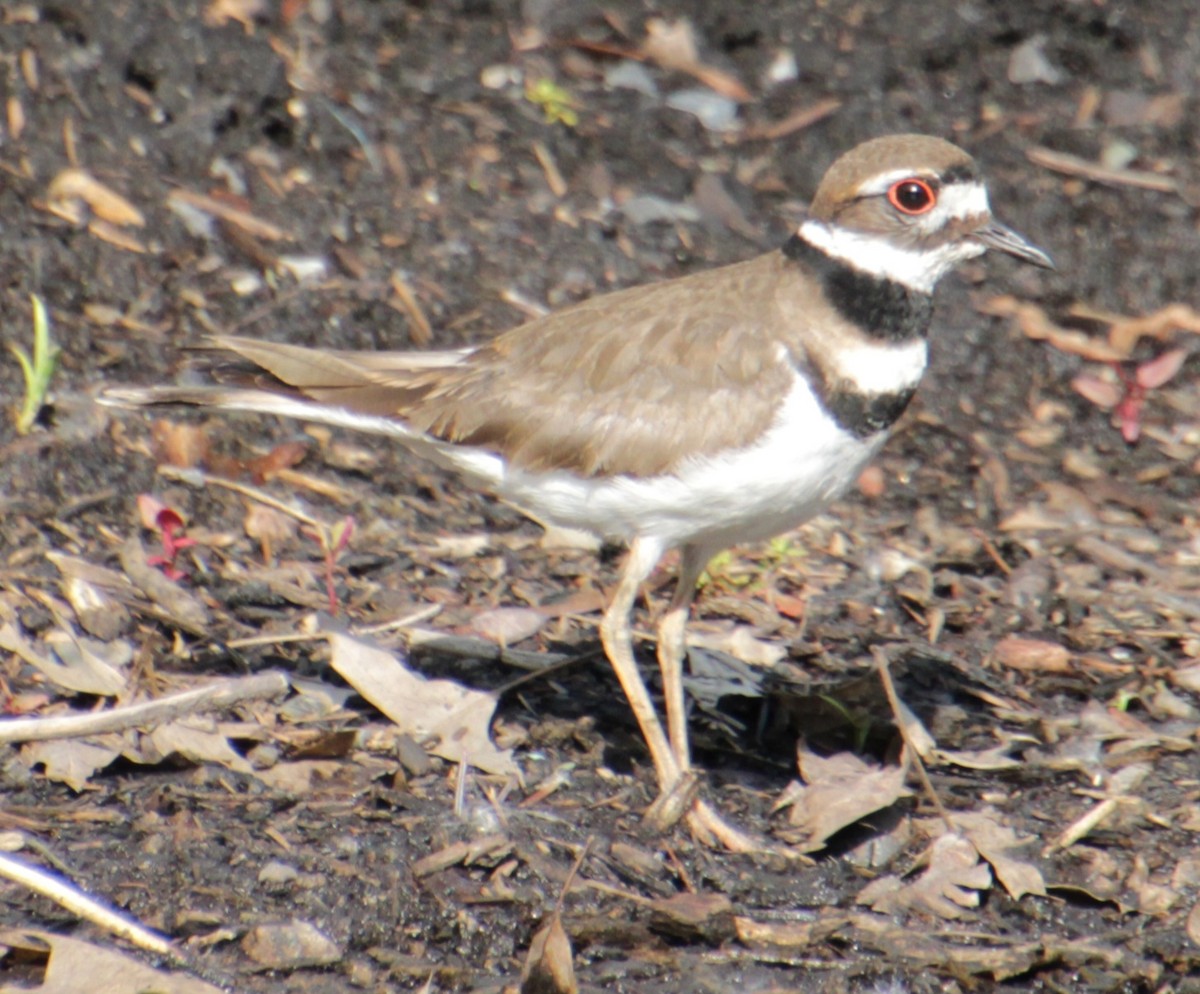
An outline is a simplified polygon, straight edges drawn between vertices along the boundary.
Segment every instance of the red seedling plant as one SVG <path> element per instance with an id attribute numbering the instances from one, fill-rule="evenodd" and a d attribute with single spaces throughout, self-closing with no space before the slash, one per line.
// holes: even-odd
<path id="1" fill-rule="evenodd" d="M 306 528 L 302 529 L 303 533 L 315 539 L 321 547 L 324 561 L 324 581 L 331 614 L 336 616 L 339 612 L 339 603 L 335 583 L 335 572 L 337 561 L 343 551 L 348 547 L 355 528 L 355 519 L 351 516 L 347 516 L 330 529 L 315 523 Z"/>
<path id="2" fill-rule="evenodd" d="M 1126 442 L 1132 445 L 1139 439 L 1142 427 L 1142 413 L 1150 392 L 1163 386 L 1179 372 L 1188 355 L 1185 349 L 1171 349 L 1154 359 L 1136 366 L 1131 373 L 1123 363 L 1110 363 L 1118 378 L 1119 384 L 1085 373 L 1072 379 L 1072 387 L 1084 397 L 1101 408 L 1112 411 L 1112 420 Z"/>
<path id="3" fill-rule="evenodd" d="M 195 539 L 184 536 L 186 524 L 180 513 L 164 504 L 152 495 L 142 494 L 137 499 L 139 513 L 143 526 L 159 534 L 162 552 L 146 557 L 150 565 L 160 567 L 165 576 L 176 582 L 184 578 L 186 574 L 177 567 L 176 562 L 180 552 L 197 544 Z"/>

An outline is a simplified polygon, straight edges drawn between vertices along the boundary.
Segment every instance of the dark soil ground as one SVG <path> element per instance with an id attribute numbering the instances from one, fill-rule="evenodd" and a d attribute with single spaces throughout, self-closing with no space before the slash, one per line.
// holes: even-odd
<path id="1" fill-rule="evenodd" d="M 583 988 L 628 991 L 1200 991 L 1200 759 L 1200 533 L 1197 522 L 1200 403 L 1193 363 L 1145 397 L 1135 446 L 1071 382 L 1080 373 L 1120 382 L 1061 338 L 1035 341 L 1036 311 L 1014 321 L 1008 294 L 1098 343 L 1111 317 L 1199 303 L 1200 9 L 1179 1 L 697 3 L 541 0 L 21 3 L 0 4 L 6 119 L 0 127 L 0 337 L 30 347 L 32 293 L 45 299 L 62 354 L 48 409 L 28 436 L 0 418 L 0 625 L 32 645 L 82 624 L 55 552 L 121 572 L 121 544 L 140 532 L 136 496 L 151 493 L 182 513 L 199 543 L 177 563 L 210 618 L 199 634 L 133 597 L 103 641 L 132 650 L 125 700 L 269 667 L 333 682 L 321 643 L 221 644 L 299 630 L 327 604 L 318 545 L 294 531 L 273 540 L 269 572 L 243 495 L 156 472 L 191 438 L 212 446 L 206 465 L 331 523 L 352 514 L 357 532 L 333 572 L 344 624 L 380 624 L 440 604 L 427 628 L 470 635 L 481 612 L 503 606 L 545 606 L 555 617 L 515 648 L 569 662 L 509 688 L 524 671 L 484 658 L 415 653 L 421 672 L 502 689 L 494 737 L 514 749 L 521 779 L 488 776 L 332 732 L 388 726 L 360 697 L 301 727 L 266 701 L 228 716 L 225 734 L 254 764 L 120 759 L 66 786 L 23 748 L 0 745 L 0 833 L 25 840 L 21 860 L 53 859 L 82 888 L 179 942 L 202 977 L 241 991 L 488 990 L 517 984 L 534 934 L 551 918 L 573 862 L 583 860 L 561 912 Z M 345 348 L 423 346 L 453 348 L 518 323 L 526 310 L 730 262 L 780 244 L 832 158 L 865 137 L 914 129 L 960 142 L 985 164 L 997 213 L 1051 253 L 1060 267 L 1048 275 L 990 257 L 941 287 L 930 377 L 865 487 L 793 537 L 720 560 L 697 601 L 697 631 L 733 625 L 787 655 L 736 700 L 703 700 L 692 725 L 710 799 L 734 821 L 769 836 L 789 826 L 771 805 L 795 777 L 796 736 L 821 754 L 894 762 L 898 737 L 870 668 L 874 648 L 892 658 L 900 695 L 938 740 L 931 780 L 949 810 L 988 816 L 1026 841 L 1013 858 L 1041 873 L 1047 892 L 1013 896 L 1001 860 L 987 857 L 998 879 L 948 875 L 935 899 L 871 910 L 859 896 L 873 878 L 920 880 L 935 813 L 922 791 L 841 832 L 796 865 L 708 851 L 680 826 L 656 836 L 639 819 L 654 793 L 647 757 L 597 645 L 598 593 L 615 581 L 615 552 L 541 548 L 540 529 L 517 513 L 376 441 L 250 418 L 209 420 L 187 437 L 92 405 L 99 386 L 169 379 L 184 347 L 214 329 Z M 691 74 L 619 58 L 642 44 L 649 16 L 690 19 L 703 65 L 741 80 L 749 94 L 724 132 L 667 101 L 702 84 Z M 15 883 L 0 882 L 0 926 L 75 935 L 115 950 L 119 941 Z M 8 710 L 46 715 L 101 702 L 51 684 L 14 652 L 0 653 Z M 318 967 L 263 954 L 259 926 L 297 919 L 332 940 Z M 140 227 L 97 200 L 71 218 L 61 173 L 77 166 L 143 213 Z M 1185 312 L 1136 344 L 1126 375 L 1171 348 L 1195 351 Z M 202 229 L 179 195 L 212 195 L 277 229 L 227 222 Z M 1106 181 L 1044 167 L 1046 149 L 1110 168 Z M 33 984 L 38 970 L 13 954 L 0 959 L 0 989 Z M 670 590 L 667 570 L 648 593 L 637 623 L 647 631 Z M 262 482 L 263 454 L 274 467 L 297 440 L 306 458 L 287 475 Z M 23 395 L 20 368 L 4 354 L 0 388 L 7 409 Z M 555 82 L 578 121 L 557 121 L 537 82 Z M 281 762 L 313 761 L 290 786 L 255 773 Z M 772 127 L 832 97 L 838 105 L 808 127 Z M 685 921 L 678 894 L 719 900 Z M 483 839 L 477 858 L 451 858 L 446 847 Z M 305 754 L 293 728 L 323 733 Z M 95 989 L 79 974 L 54 991 Z"/>

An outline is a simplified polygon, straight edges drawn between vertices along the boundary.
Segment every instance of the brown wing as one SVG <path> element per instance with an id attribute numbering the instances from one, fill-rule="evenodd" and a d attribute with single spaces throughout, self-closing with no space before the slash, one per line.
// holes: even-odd
<path id="1" fill-rule="evenodd" d="M 768 427 L 792 376 L 769 330 L 782 318 L 771 315 L 783 257 L 777 253 L 732 266 L 598 297 L 515 328 L 469 354 L 443 353 L 445 360 L 411 361 L 421 353 L 334 353 L 238 338 L 214 338 L 214 344 L 237 354 L 293 390 L 318 401 L 376 415 L 397 415 L 416 429 L 450 442 L 484 447 L 500 453 L 517 466 L 536 470 L 562 469 L 589 476 L 604 473 L 651 476 L 672 470 L 682 453 L 711 454 L 747 443 Z"/>
<path id="2" fill-rule="evenodd" d="M 791 378 L 764 326 L 772 303 L 773 259 L 767 256 L 741 265 L 599 297 L 514 329 L 477 351 L 460 367 L 430 375 L 422 384 L 427 391 L 402 413 L 412 426 L 446 440 L 490 448 L 504 454 L 513 464 L 530 469 L 565 469 L 588 476 L 604 473 L 650 476 L 670 471 L 685 453 L 710 454 L 745 443 L 767 429 Z"/>

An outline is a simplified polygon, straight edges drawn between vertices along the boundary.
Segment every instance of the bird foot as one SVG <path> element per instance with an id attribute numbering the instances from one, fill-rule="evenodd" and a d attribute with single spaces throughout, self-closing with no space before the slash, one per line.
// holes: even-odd
<path id="1" fill-rule="evenodd" d="M 643 815 L 643 822 L 657 834 L 664 834 L 685 817 L 696 802 L 701 781 L 698 771 L 689 769 L 678 775 L 672 785 L 663 790 Z"/>

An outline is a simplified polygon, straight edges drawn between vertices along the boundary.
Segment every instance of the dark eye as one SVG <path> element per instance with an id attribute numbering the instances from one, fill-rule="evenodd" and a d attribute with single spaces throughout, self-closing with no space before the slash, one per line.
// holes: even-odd
<path id="1" fill-rule="evenodd" d="M 910 178 L 896 182 L 890 188 L 887 195 L 889 202 L 898 210 L 907 215 L 918 215 L 929 211 L 936 204 L 936 196 L 930 184 L 918 178 Z"/>

